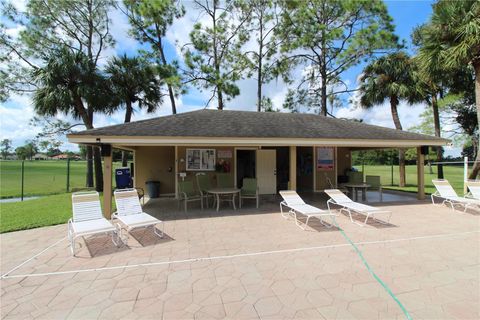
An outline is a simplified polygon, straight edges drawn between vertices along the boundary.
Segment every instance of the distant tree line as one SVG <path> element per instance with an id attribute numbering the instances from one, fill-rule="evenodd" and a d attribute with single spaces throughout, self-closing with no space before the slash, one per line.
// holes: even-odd
<path id="1" fill-rule="evenodd" d="M 472 128 L 468 116 L 471 110 L 478 116 L 480 83 L 479 6 L 477 1 L 439 1 L 433 5 L 433 15 L 429 21 L 415 30 L 412 36 L 416 49 L 415 57 L 408 56 L 394 31 L 394 25 L 382 0 L 347 1 L 343 0 L 254 0 L 134 1 L 90 0 L 64 1 L 28 0 L 25 12 L 20 12 L 11 4 L 3 3 L 0 33 L 0 98 L 5 100 L 13 93 L 32 93 L 36 113 L 44 119 L 50 119 L 50 133 L 64 134 L 78 124 L 92 130 L 96 115 L 125 110 L 124 122 L 130 122 L 134 112 L 142 108 L 147 112 L 153 112 L 168 101 L 173 114 L 177 113 L 179 96 L 193 87 L 210 93 L 205 105 L 215 104 L 220 111 L 227 107 L 228 101 L 240 94 L 238 80 L 251 79 L 256 81 L 257 111 L 273 111 L 272 101 L 265 94 L 264 86 L 279 78 L 291 87 L 282 106 L 294 112 L 312 111 L 325 116 L 331 115 L 350 93 L 360 91 L 360 105 L 366 108 L 389 101 L 395 128 L 402 130 L 397 108 L 400 101 L 428 103 L 431 107 L 434 135 L 441 136 L 441 102 L 450 99 L 443 107 L 459 125 L 458 129 L 467 135 L 471 144 L 478 146 L 478 124 Z M 127 18 L 130 25 L 129 35 L 143 45 L 135 56 L 122 55 L 110 57 L 106 63 L 100 63 L 106 51 L 114 47 L 116 40 L 112 37 L 110 12 L 119 9 Z M 183 57 L 183 63 L 166 55 L 166 35 L 175 20 L 184 16 L 187 10 L 194 10 L 200 18 L 190 31 L 190 42 L 178 44 Z M 101 191 L 104 187 L 99 147 L 87 146 L 85 150 L 87 161 L 86 185 Z M 359 88 L 353 87 L 342 79 L 345 72 L 367 60 L 371 61 L 362 74 Z M 17 38 L 5 32 L 8 22 L 23 26 Z M 399 150 L 400 184 L 404 183 L 404 150 Z M 57 123 L 55 119 L 58 114 L 67 114 L 79 123 Z M 440 147 L 437 151 L 437 161 L 443 157 Z M 124 152 L 122 161 L 125 166 L 129 157 Z M 480 166 L 476 166 L 471 176 L 477 175 Z M 474 149 L 478 160 L 478 147 Z"/>

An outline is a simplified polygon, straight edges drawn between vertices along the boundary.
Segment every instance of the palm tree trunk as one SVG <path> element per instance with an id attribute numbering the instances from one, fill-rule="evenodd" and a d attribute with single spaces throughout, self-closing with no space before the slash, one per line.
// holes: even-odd
<path id="1" fill-rule="evenodd" d="M 477 122 L 479 127 L 480 125 L 480 59 L 478 59 L 473 62 L 473 64 L 475 72 L 475 95 L 477 114 Z M 472 171 L 469 176 L 469 179 L 476 179 L 478 176 L 480 172 L 480 138 L 478 142 L 476 157 L 475 162 Z"/>
<path id="2" fill-rule="evenodd" d="M 95 173 L 95 177 L 96 191 L 99 192 L 105 191 L 103 189 L 103 173 L 100 148 L 98 147 L 93 147 L 94 168 Z"/>
<path id="3" fill-rule="evenodd" d="M 133 114 L 132 102 L 128 100 L 127 102 L 126 100 L 126 109 L 124 123 L 129 123 L 131 120 L 132 112 Z M 128 154 L 130 154 L 126 151 L 122 151 L 122 167 L 127 167 L 128 163 Z"/>
<path id="4" fill-rule="evenodd" d="M 86 159 L 87 163 L 86 174 L 86 188 L 90 188 L 94 187 L 93 170 L 93 146 L 86 146 Z M 75 103 L 75 107 L 78 113 L 82 119 L 86 129 L 93 129 L 93 122 L 84 106 L 82 99 L 78 95 L 74 99 Z"/>
<path id="5" fill-rule="evenodd" d="M 435 136 L 440 138 L 441 134 L 441 131 L 439 115 L 438 103 L 437 98 L 435 93 L 432 97 L 431 103 L 433 111 Z M 443 148 L 439 146 L 436 148 L 437 162 L 440 164 L 437 164 L 437 175 L 438 179 L 444 179 L 443 165 L 439 163 L 442 161 L 443 155 Z"/>
<path id="6" fill-rule="evenodd" d="M 405 149 L 399 149 L 399 187 L 405 187 L 406 182 L 405 161 Z M 391 110 L 393 121 L 397 130 L 403 130 L 399 117 L 397 107 L 399 102 L 397 97 L 395 96 L 390 97 Z"/>

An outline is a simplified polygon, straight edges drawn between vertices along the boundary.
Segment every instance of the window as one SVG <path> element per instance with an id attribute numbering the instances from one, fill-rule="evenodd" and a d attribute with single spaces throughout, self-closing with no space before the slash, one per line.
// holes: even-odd
<path id="1" fill-rule="evenodd" d="M 214 171 L 215 169 L 216 158 L 215 149 L 186 149 L 186 171 Z"/>

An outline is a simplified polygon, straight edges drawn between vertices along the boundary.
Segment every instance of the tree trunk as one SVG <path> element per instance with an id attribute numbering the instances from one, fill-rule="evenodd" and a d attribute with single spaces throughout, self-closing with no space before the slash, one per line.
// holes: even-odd
<path id="1" fill-rule="evenodd" d="M 475 91 L 477 115 L 477 122 L 480 129 L 480 59 L 476 59 L 478 60 L 474 61 L 473 65 L 475 72 Z M 472 171 L 469 176 L 469 179 L 475 179 L 479 176 L 480 170 L 480 139 L 479 139 L 477 148 L 477 152 L 475 162 Z"/>
<path id="2" fill-rule="evenodd" d="M 220 88 L 217 89 L 218 105 L 218 110 L 223 110 L 224 108 L 223 98 L 223 94 Z"/>
<path id="3" fill-rule="evenodd" d="M 98 147 L 93 147 L 94 163 L 95 178 L 96 190 L 98 192 L 100 192 L 104 191 L 103 188 L 103 174 L 100 148 Z"/>
<path id="4" fill-rule="evenodd" d="M 90 188 L 94 187 L 93 170 L 93 161 L 94 163 L 93 154 L 93 146 L 86 146 L 86 159 L 87 163 L 86 174 L 86 188 Z M 82 119 L 86 129 L 93 129 L 93 123 L 89 113 L 85 108 L 81 99 L 78 95 L 74 98 L 75 104 L 75 108 Z"/>
<path id="5" fill-rule="evenodd" d="M 87 146 L 86 149 L 86 159 L 87 163 L 86 176 L 86 186 L 87 188 L 91 188 L 94 187 L 93 172 L 93 147 L 91 146 Z"/>
<path id="6" fill-rule="evenodd" d="M 321 97 L 321 115 L 327 116 L 327 92 L 326 73 L 324 76 L 322 73 Z"/>
<path id="7" fill-rule="evenodd" d="M 436 94 L 435 93 L 432 97 L 431 103 L 433 111 L 435 136 L 437 137 L 441 137 L 441 131 L 439 114 L 438 103 Z M 444 179 L 443 165 L 439 163 L 442 162 L 443 156 L 443 148 L 439 146 L 437 148 L 436 146 L 437 163 L 438 161 L 437 168 L 437 178 L 440 179 Z"/>
<path id="8" fill-rule="evenodd" d="M 103 190 L 103 179 L 102 162 L 101 155 L 99 147 L 93 147 L 93 161 L 95 180 L 95 187 L 97 192 L 102 192 Z M 93 129 L 93 117 L 94 113 L 93 108 L 89 107 L 87 108 L 87 112 L 89 123 L 89 129 Z"/>
<path id="9" fill-rule="evenodd" d="M 399 149 L 399 187 L 405 187 L 406 182 L 405 163 L 405 149 Z M 397 97 L 395 96 L 390 97 L 391 110 L 393 121 L 397 130 L 403 130 L 402 127 L 399 117 L 397 107 L 399 102 Z"/>
<path id="10" fill-rule="evenodd" d="M 164 66 L 167 66 L 167 63 L 163 48 L 162 40 L 162 36 L 157 23 L 156 25 L 158 44 L 158 48 L 160 55 L 161 61 Z M 172 110 L 172 114 L 176 114 L 177 112 L 176 107 L 175 96 L 173 88 L 171 84 L 167 84 L 169 94 L 169 98 L 171 103 Z"/>
<path id="11" fill-rule="evenodd" d="M 259 51 L 258 59 L 257 84 L 257 111 L 260 112 L 262 111 L 262 73 L 263 51 L 263 11 L 261 11 L 259 19 L 260 30 L 258 31 L 260 32 L 259 39 Z"/>
<path id="12" fill-rule="evenodd" d="M 133 112 L 132 103 L 131 101 L 126 101 L 126 109 L 124 123 L 128 123 L 131 121 L 131 117 Z M 122 167 L 127 167 L 128 163 L 128 156 L 129 152 L 127 151 L 122 151 Z"/>

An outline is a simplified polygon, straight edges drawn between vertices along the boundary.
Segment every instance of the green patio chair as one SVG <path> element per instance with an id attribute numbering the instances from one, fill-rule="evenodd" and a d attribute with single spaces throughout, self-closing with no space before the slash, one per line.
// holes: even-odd
<path id="1" fill-rule="evenodd" d="M 206 202 L 206 206 L 208 209 L 209 205 L 209 197 L 213 197 L 211 198 L 214 199 L 214 195 L 209 193 L 208 192 L 209 189 L 212 189 L 212 186 L 211 181 L 209 176 L 204 173 L 197 173 L 196 176 L 197 186 L 201 196 Z"/>
<path id="2" fill-rule="evenodd" d="M 257 179 L 253 178 L 244 178 L 243 181 L 243 185 L 240 192 L 240 207 L 241 209 L 243 199 L 256 199 L 256 208 L 259 208 L 259 190 L 257 184 Z"/>
<path id="3" fill-rule="evenodd" d="M 370 185 L 371 186 L 367 189 L 370 190 L 375 190 L 379 192 L 380 203 L 381 201 L 382 203 L 383 199 L 382 188 L 380 176 L 367 175 L 365 179 L 366 179 L 366 184 Z"/>
<path id="4" fill-rule="evenodd" d="M 220 188 L 232 188 L 234 185 L 233 180 L 233 176 L 229 173 L 217 173 L 216 175 L 217 183 L 217 187 Z"/>
<path id="5" fill-rule="evenodd" d="M 348 179 L 349 177 L 348 183 L 353 184 L 360 184 L 364 183 L 363 176 L 363 172 L 354 171 L 351 171 L 347 172 Z"/>
<path id="6" fill-rule="evenodd" d="M 184 209 L 186 213 L 187 211 L 187 203 L 190 202 L 196 201 L 200 201 L 202 211 L 203 209 L 203 199 L 200 193 L 194 189 L 194 186 L 193 181 L 180 181 L 178 185 L 179 187 L 179 191 L 180 201 L 184 200 Z"/>

